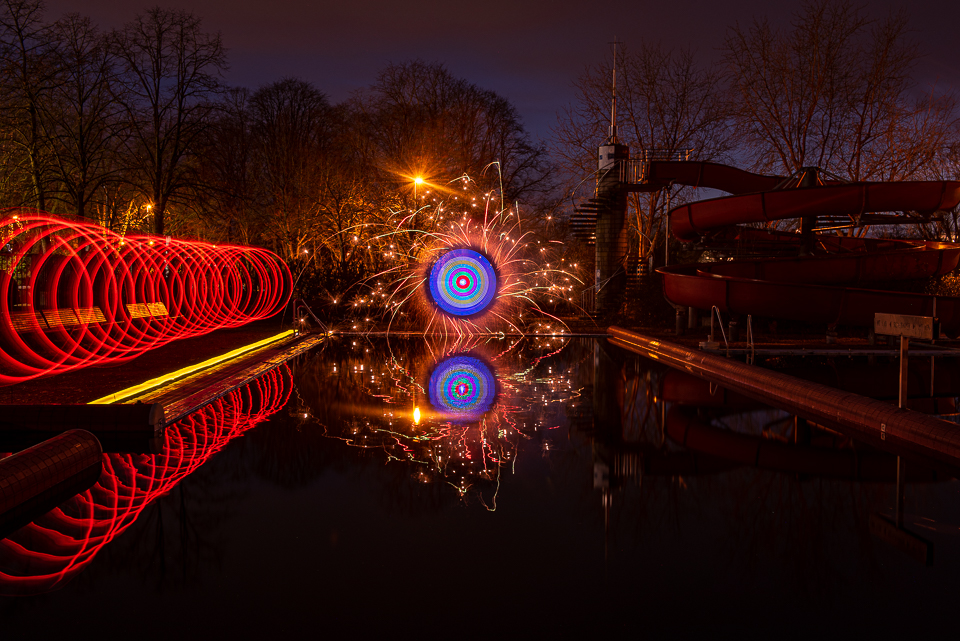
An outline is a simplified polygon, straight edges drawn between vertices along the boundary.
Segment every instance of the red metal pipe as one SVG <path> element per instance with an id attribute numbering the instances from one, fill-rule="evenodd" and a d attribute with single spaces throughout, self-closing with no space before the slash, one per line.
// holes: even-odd
<path id="1" fill-rule="evenodd" d="M 960 469 L 960 429 L 954 424 L 930 416 L 899 408 L 889 403 L 868 398 L 758 367 L 718 357 L 668 342 L 654 339 L 616 326 L 609 328 L 612 344 L 714 382 L 756 400 L 821 424 L 838 429 L 867 442 L 916 454 Z"/>
<path id="2" fill-rule="evenodd" d="M 0 460 L 0 540 L 36 516 L 49 510 L 70 497 L 89 488 L 96 482 L 102 472 L 102 451 L 100 443 L 94 435 L 84 430 L 78 429 L 67 431 L 20 452 Z"/>
<path id="3" fill-rule="evenodd" d="M 785 177 L 756 174 L 733 167 L 716 163 L 697 161 L 656 161 L 650 163 L 646 177 L 650 191 L 656 191 L 672 183 L 688 185 L 700 188 L 709 188 L 722 190 L 729 193 L 738 194 L 771 190 L 775 188 L 783 181 Z"/>

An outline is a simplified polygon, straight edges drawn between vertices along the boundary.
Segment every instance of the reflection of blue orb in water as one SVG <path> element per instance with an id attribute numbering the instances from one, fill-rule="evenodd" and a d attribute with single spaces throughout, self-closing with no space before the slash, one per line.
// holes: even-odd
<path id="1" fill-rule="evenodd" d="M 462 248 L 449 251 L 435 261 L 429 273 L 428 284 L 431 299 L 440 309 L 449 314 L 462 317 L 471 316 L 482 312 L 488 308 L 496 295 L 497 283 L 496 271 L 490 261 L 480 253 L 471 249 Z"/>
<path id="2" fill-rule="evenodd" d="M 456 420 L 475 420 L 488 411 L 493 404 L 496 396 L 496 378 L 490 367 L 478 358 L 462 355 L 458 355 L 444 359 L 437 364 L 431 373 L 429 381 L 429 397 L 432 407 L 443 415 Z"/>

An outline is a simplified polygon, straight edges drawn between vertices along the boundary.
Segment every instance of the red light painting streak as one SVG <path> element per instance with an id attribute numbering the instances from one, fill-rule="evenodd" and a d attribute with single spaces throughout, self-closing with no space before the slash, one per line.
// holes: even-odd
<path id="1" fill-rule="evenodd" d="M 145 236 L 120 236 L 100 226 L 82 221 L 70 221 L 41 213 L 15 210 L 0 215 L 0 386 L 93 365 L 126 360 L 177 339 L 201 335 L 220 328 L 234 327 L 275 314 L 287 303 L 293 285 L 289 269 L 279 257 L 265 249 Z"/>
<path id="2" fill-rule="evenodd" d="M 104 470 L 95 486 L 71 499 L 0 542 L 0 595 L 30 595 L 48 592 L 63 586 L 93 560 L 103 547 L 129 527 L 155 498 L 169 491 L 185 477 L 196 470 L 234 438 L 270 417 L 286 404 L 292 391 L 292 373 L 286 363 L 243 388 L 237 389 L 208 406 L 167 428 L 167 441 L 163 453 L 156 455 L 104 454 Z"/>

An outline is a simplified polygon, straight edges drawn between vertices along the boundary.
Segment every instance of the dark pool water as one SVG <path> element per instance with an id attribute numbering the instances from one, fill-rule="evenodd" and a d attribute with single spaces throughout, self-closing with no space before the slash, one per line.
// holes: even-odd
<path id="1" fill-rule="evenodd" d="M 950 630 L 960 588 L 960 484 L 916 461 L 910 464 L 905 526 L 934 544 L 934 563 L 929 568 L 870 532 L 871 515 L 893 515 L 895 457 L 817 427 L 586 338 L 509 338 L 467 343 L 341 337 L 177 426 L 168 452 L 159 458 L 112 455 L 98 489 L 79 497 L 10 538 L 0 550 L 0 589 L 20 596 L 0 597 L 3 639 L 46 638 L 96 631 L 101 638 L 284 638 L 335 634 L 511 638 L 522 634 L 676 636 L 734 631 L 780 638 Z M 854 363 L 848 380 L 863 380 Z M 760 444 L 765 454 L 747 461 Z"/>

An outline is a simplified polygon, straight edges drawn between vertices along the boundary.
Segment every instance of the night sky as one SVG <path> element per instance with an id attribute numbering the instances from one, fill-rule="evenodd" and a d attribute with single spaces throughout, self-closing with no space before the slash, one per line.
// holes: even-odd
<path id="1" fill-rule="evenodd" d="M 494 0 L 478 3 L 369 1 L 265 0 L 169 0 L 159 3 L 162 7 L 187 9 L 203 18 L 206 30 L 221 32 L 231 65 L 227 83 L 254 88 L 288 75 L 311 81 L 335 103 L 348 97 L 351 91 L 371 84 L 384 64 L 417 58 L 442 63 L 455 75 L 505 96 L 517 107 L 529 131 L 540 138 L 548 138 L 558 110 L 573 99 L 571 83 L 586 65 L 594 64 L 610 54 L 609 42 L 615 37 L 629 45 L 657 41 L 673 47 L 691 46 L 706 58 L 715 57 L 729 25 L 748 22 L 765 13 L 774 24 L 786 24 L 800 2 L 771 3 L 763 0 L 742 0 L 735 5 L 725 2 L 613 0 L 605 2 Z M 865 3 L 876 18 L 901 7 L 908 8 L 911 24 L 927 55 L 916 72 L 919 83 L 960 88 L 960 3 L 955 0 L 921 0 L 909 3 L 888 0 Z M 159 4 L 154 0 L 47 0 L 48 21 L 70 11 L 87 15 L 104 29 L 120 26 L 137 12 Z"/>

